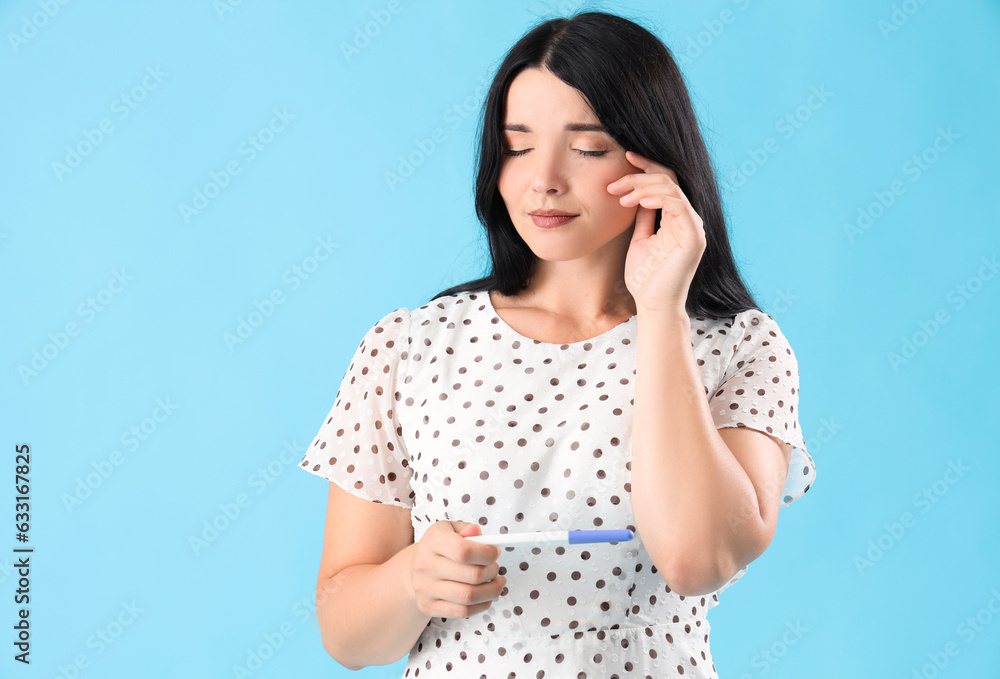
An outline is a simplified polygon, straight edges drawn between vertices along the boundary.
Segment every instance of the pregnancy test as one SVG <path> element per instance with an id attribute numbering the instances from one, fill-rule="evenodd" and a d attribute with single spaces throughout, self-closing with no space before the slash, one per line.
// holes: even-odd
<path id="1" fill-rule="evenodd" d="M 498 546 L 543 546 L 628 541 L 633 540 L 634 534 L 632 530 L 590 530 L 528 532 L 473 536 L 466 537 L 466 539 L 482 543 Z"/>

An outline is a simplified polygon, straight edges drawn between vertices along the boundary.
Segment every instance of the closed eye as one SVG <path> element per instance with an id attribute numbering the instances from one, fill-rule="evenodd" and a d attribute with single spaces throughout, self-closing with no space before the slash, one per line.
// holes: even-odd
<path id="1" fill-rule="evenodd" d="M 576 150 L 582 155 L 590 157 L 597 157 L 605 155 L 608 151 L 592 151 Z M 508 156 L 520 156 L 532 149 L 525 149 L 523 150 L 507 150 L 503 151 L 503 155 Z"/>

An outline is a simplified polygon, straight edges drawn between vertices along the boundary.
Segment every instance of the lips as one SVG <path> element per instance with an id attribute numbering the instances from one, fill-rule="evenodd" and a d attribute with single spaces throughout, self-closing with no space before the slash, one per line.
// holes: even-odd
<path id="1" fill-rule="evenodd" d="M 539 209 L 528 213 L 533 216 L 556 217 L 562 217 L 579 216 L 576 214 L 554 209 Z"/>
<path id="2" fill-rule="evenodd" d="M 532 221 L 539 227 L 548 228 L 561 226 L 576 218 L 579 215 L 572 215 L 566 214 L 551 216 L 541 215 L 543 214 L 532 213 L 531 216 Z"/>

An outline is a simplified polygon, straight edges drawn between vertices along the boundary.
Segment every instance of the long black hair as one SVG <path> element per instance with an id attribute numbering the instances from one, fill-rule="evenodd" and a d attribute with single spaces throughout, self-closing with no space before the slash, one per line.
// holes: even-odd
<path id="1" fill-rule="evenodd" d="M 433 297 L 496 289 L 507 297 L 527 288 L 537 257 L 516 231 L 497 186 L 503 149 L 502 130 L 507 90 L 511 81 L 525 68 L 544 68 L 583 94 L 601 123 L 618 144 L 675 171 L 680 188 L 703 221 L 707 245 L 692 280 L 685 306 L 689 316 L 717 319 L 729 318 L 744 310 L 759 308 L 739 275 L 732 253 L 712 162 L 702 138 L 683 77 L 669 49 L 651 32 L 626 18 L 602 12 L 584 12 L 568 18 L 553 18 L 534 27 L 510 49 L 493 79 L 481 116 L 476 187 L 476 214 L 486 230 L 492 267 L 489 275 L 444 290 Z M 662 209 L 656 210 L 654 231 L 659 229 Z"/>

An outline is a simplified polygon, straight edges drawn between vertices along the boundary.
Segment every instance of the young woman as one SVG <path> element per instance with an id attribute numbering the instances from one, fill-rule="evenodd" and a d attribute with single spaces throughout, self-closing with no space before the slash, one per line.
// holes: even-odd
<path id="1" fill-rule="evenodd" d="M 667 47 L 643 27 L 612 14 L 590 12 L 544 22 L 517 41 L 499 68 L 485 103 L 477 182 L 477 212 L 487 231 L 493 269 L 487 277 L 444 291 L 418 309 L 397 308 L 375 323 L 358 346 L 331 411 L 301 463 L 305 470 L 332 480 L 316 602 L 325 649 L 348 668 L 391 663 L 409 654 L 404 677 L 715 677 L 706 614 L 772 540 L 779 510 L 805 494 L 816 475 L 798 424 L 798 367 L 790 346 L 772 317 L 759 310 L 734 266 L 713 171 L 680 73 Z M 465 539 L 477 535 L 598 528 L 631 529 L 633 540 L 568 546 L 500 547 Z"/>

